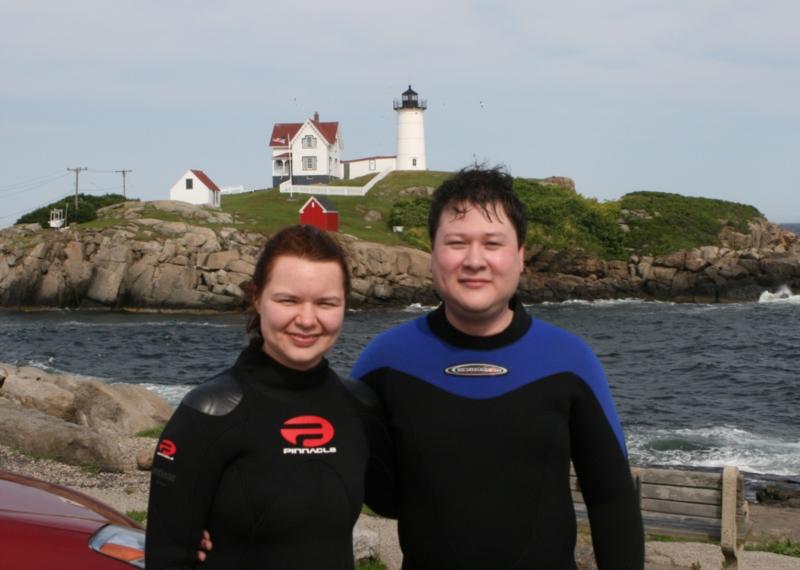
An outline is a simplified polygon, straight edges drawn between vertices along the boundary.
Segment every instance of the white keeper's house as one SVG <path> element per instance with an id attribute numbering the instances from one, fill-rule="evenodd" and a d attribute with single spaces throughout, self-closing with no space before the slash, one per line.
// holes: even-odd
<path id="1" fill-rule="evenodd" d="M 342 161 L 343 144 L 339 122 L 321 122 L 318 113 L 303 123 L 274 123 L 269 145 L 272 156 L 272 187 L 281 187 L 281 192 L 317 193 L 322 192 L 330 194 L 351 194 L 344 187 L 319 189 L 333 179 L 352 179 L 371 174 L 380 174 L 363 188 L 365 193 L 381 177 L 395 170 L 427 170 L 423 113 L 427 108 L 427 104 L 410 86 L 392 105 L 397 114 L 396 155 L 378 155 Z"/>
<path id="2" fill-rule="evenodd" d="M 339 178 L 341 152 L 343 145 L 338 122 L 321 122 L 317 112 L 313 117 L 302 123 L 278 123 L 274 125 L 270 141 L 272 159 L 273 187 L 290 178 L 297 184 L 312 184 L 327 183 L 333 178 Z"/>
<path id="3" fill-rule="evenodd" d="M 220 189 L 202 170 L 190 169 L 174 184 L 170 190 L 170 200 L 176 200 L 198 205 L 205 205 L 215 207 L 220 207 Z"/>

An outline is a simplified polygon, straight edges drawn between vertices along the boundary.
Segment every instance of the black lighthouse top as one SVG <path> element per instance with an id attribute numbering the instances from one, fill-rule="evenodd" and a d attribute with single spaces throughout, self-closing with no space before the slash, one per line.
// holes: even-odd
<path id="1" fill-rule="evenodd" d="M 427 101 L 423 99 L 419 99 L 417 94 L 410 86 L 406 91 L 402 93 L 402 100 L 395 99 L 393 106 L 395 110 L 407 108 L 412 109 L 418 109 L 425 110 L 427 107 Z"/>

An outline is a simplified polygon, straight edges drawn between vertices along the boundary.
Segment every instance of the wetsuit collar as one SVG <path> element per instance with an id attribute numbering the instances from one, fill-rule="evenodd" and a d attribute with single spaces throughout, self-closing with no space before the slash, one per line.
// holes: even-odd
<path id="1" fill-rule="evenodd" d="M 330 369 L 327 359 L 323 358 L 319 364 L 310 370 L 302 371 L 287 367 L 273 359 L 257 346 L 250 345 L 241 353 L 234 366 L 235 371 L 241 379 L 255 387 L 266 386 L 299 390 L 311 388 L 319 385 L 329 377 Z"/>
<path id="2" fill-rule="evenodd" d="M 427 319 L 428 324 L 433 333 L 450 344 L 467 349 L 490 350 L 509 345 L 517 341 L 526 334 L 532 323 L 532 319 L 523 306 L 516 294 L 508 303 L 513 312 L 512 320 L 508 327 L 499 333 L 489 336 L 473 336 L 462 332 L 454 327 L 446 318 L 444 302 L 432 312 L 428 314 Z"/>

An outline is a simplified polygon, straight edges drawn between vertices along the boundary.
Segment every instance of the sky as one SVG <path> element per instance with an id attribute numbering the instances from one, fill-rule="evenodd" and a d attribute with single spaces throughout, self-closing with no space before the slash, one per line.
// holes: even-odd
<path id="1" fill-rule="evenodd" d="M 395 153 L 396 117 L 391 104 L 410 84 L 428 103 L 425 124 L 428 169 L 452 171 L 477 161 L 505 165 L 515 177 L 569 176 L 583 196 L 612 201 L 631 191 L 652 190 L 751 203 L 774 222 L 800 222 L 800 3 L 793 0 L 615 0 L 542 2 L 538 0 L 340 1 L 275 2 L 186 0 L 123 2 L 103 0 L 3 0 L 0 16 L 0 228 L 14 223 L 21 214 L 74 192 L 75 176 L 68 168 L 82 167 L 79 190 L 94 194 L 123 191 L 120 170 L 128 170 L 127 195 L 145 200 L 168 199 L 170 187 L 190 168 L 204 170 L 219 186 L 242 185 L 249 189 L 271 186 L 269 135 L 275 122 L 302 122 L 318 111 L 322 121 L 339 121 L 344 146 L 343 159 Z"/>

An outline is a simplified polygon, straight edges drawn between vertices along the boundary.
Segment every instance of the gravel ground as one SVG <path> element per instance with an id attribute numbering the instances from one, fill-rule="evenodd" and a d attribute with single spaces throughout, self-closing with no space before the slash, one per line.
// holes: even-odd
<path id="1" fill-rule="evenodd" d="M 136 469 L 135 457 L 140 450 L 154 448 L 155 439 L 130 437 L 122 440 L 125 456 L 131 458 L 124 473 L 93 473 L 77 467 L 45 459 L 35 459 L 4 446 L 0 446 L 0 468 L 65 486 L 97 498 L 122 512 L 146 510 L 150 473 Z M 647 559 L 646 570 L 691 569 L 693 563 L 699 562 L 703 570 L 719 568 L 722 560 L 720 548 L 710 544 L 649 542 L 647 546 Z M 788 538 L 800 542 L 800 509 L 769 507 L 751 504 L 751 519 L 754 524 L 751 541 L 764 541 Z M 402 559 L 397 536 L 395 521 L 362 514 L 357 525 L 376 531 L 379 536 L 379 555 L 390 570 L 400 570 Z M 761 552 L 745 552 L 740 568 L 744 570 L 800 570 L 800 559 Z"/>

